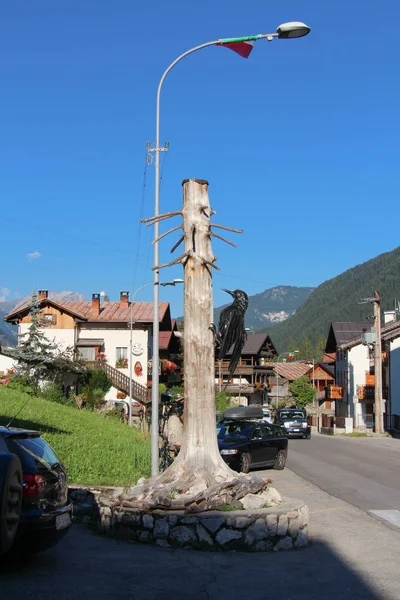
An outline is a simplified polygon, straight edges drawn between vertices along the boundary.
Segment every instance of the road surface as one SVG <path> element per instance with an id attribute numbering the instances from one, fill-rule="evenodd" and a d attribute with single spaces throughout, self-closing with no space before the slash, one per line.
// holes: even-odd
<path id="1" fill-rule="evenodd" d="M 287 467 L 296 473 L 326 492 L 351 504 L 366 511 L 375 510 L 400 510 L 400 439 L 375 437 L 355 438 L 340 436 L 327 436 L 313 433 L 311 440 L 301 439 L 290 439 Z"/>

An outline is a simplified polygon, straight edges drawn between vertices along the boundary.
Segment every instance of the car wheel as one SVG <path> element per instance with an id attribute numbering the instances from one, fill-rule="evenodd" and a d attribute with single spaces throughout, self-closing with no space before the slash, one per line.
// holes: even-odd
<path id="1" fill-rule="evenodd" d="M 11 547 L 15 538 L 19 524 L 22 498 L 22 471 L 20 461 L 16 455 L 9 453 L 0 453 L 0 536 L 0 554 L 5 554 Z"/>
<path id="2" fill-rule="evenodd" d="M 283 450 L 279 450 L 277 456 L 275 463 L 272 467 L 276 470 L 283 470 L 285 466 L 286 462 L 286 452 Z"/>
<path id="3" fill-rule="evenodd" d="M 310 440 L 311 438 L 311 433 L 305 436 L 303 437 L 306 439 Z"/>
<path id="4" fill-rule="evenodd" d="M 243 453 L 240 457 L 240 472 L 244 473 L 248 473 L 250 468 L 251 458 L 250 460 L 250 455 L 247 453 Z"/>

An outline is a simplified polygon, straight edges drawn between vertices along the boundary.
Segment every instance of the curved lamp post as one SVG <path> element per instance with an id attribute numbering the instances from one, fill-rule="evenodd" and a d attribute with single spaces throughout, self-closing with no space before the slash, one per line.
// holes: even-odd
<path id="1" fill-rule="evenodd" d="M 129 355 L 129 409 L 128 420 L 129 426 L 132 426 L 132 402 L 133 400 L 132 395 L 133 379 L 132 381 L 133 373 L 133 356 L 132 352 L 133 346 L 133 321 L 132 317 L 133 309 L 133 302 L 135 297 L 138 292 L 147 287 L 153 285 L 153 282 L 142 285 L 133 293 L 130 305 L 130 342 L 129 346 L 130 350 Z M 166 286 L 174 286 L 178 283 L 183 283 L 184 279 L 175 279 L 171 281 L 161 282 L 157 282 L 157 285 Z M 154 370 L 154 361 L 153 363 L 153 372 Z M 158 367 L 157 372 L 158 374 Z"/>
<path id="2" fill-rule="evenodd" d="M 276 371 L 276 410 L 278 407 L 278 371 Z M 290 352 L 284 352 L 279 355 L 277 361 L 278 364 L 280 359 L 283 355 L 296 354 L 300 352 L 297 350 Z"/>
<path id="3" fill-rule="evenodd" d="M 194 47 L 180 55 L 172 62 L 164 72 L 160 80 L 157 91 L 156 110 L 156 132 L 155 147 L 149 150 L 155 152 L 155 186 L 154 217 L 159 216 L 160 176 L 160 153 L 167 149 L 160 147 L 160 99 L 162 86 L 167 75 L 175 65 L 185 57 L 194 52 L 209 46 L 218 45 L 230 47 L 243 43 L 252 43 L 259 39 L 266 39 L 271 42 L 275 38 L 286 39 L 302 37 L 310 33 L 310 27 L 300 22 L 289 22 L 279 26 L 275 33 L 261 34 L 236 38 L 228 38 L 211 41 Z M 158 441 L 158 383 L 159 379 L 158 370 L 153 370 L 151 447 L 152 463 L 152 476 L 158 475 L 159 470 Z M 153 318 L 153 361 L 157 362 L 159 353 L 159 340 L 158 336 L 159 320 L 159 300 L 158 287 L 159 273 L 158 269 L 154 269 L 154 295 Z M 154 267 L 159 266 L 159 250 L 158 246 L 159 224 L 157 220 L 154 225 Z"/>

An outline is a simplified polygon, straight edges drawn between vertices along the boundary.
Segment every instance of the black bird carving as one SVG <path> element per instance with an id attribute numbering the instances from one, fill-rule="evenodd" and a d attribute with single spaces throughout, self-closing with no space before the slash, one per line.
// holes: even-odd
<path id="1" fill-rule="evenodd" d="M 226 307 L 221 311 L 217 331 L 213 323 L 211 327 L 214 333 L 216 341 L 216 355 L 220 361 L 231 351 L 231 356 L 229 366 L 229 379 L 232 378 L 240 358 L 243 347 L 247 338 L 247 334 L 245 330 L 245 315 L 248 305 L 248 295 L 243 291 L 238 289 L 233 291 L 222 289 L 234 298 L 232 304 Z"/>

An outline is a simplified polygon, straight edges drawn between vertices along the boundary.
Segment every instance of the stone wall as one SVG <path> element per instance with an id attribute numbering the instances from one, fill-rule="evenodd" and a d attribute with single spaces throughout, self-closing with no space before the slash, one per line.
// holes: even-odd
<path id="1" fill-rule="evenodd" d="M 308 510 L 304 503 L 298 500 L 286 498 L 278 506 L 254 510 L 218 511 L 190 514 L 179 511 L 156 510 L 148 513 L 134 509 L 111 506 L 106 494 L 102 495 L 104 488 L 71 488 L 69 496 L 74 503 L 74 517 L 91 523 L 98 531 L 121 539 L 167 547 L 179 547 L 195 549 L 222 550 L 277 551 L 308 546 Z"/>

